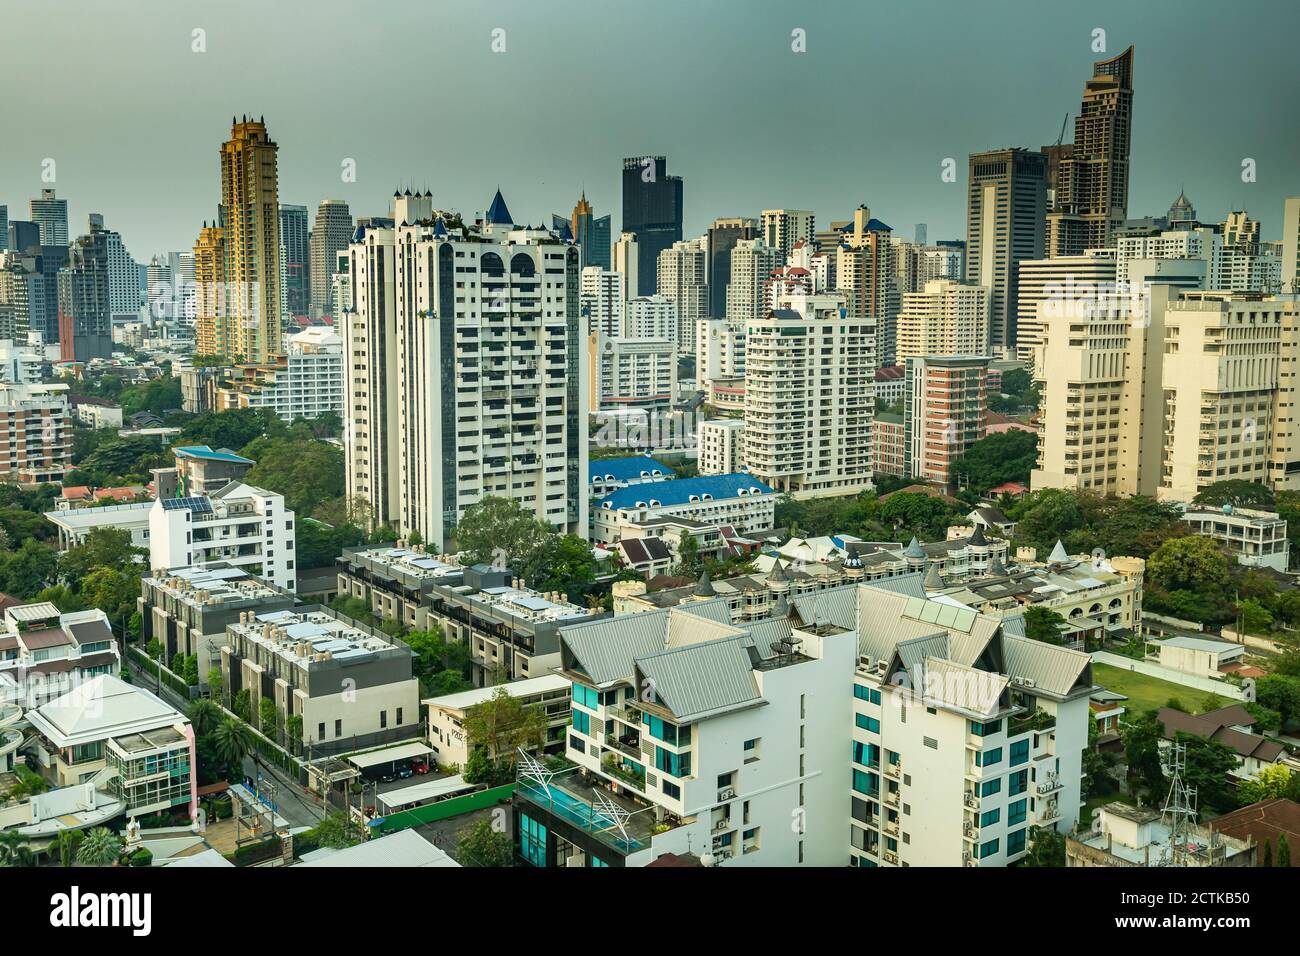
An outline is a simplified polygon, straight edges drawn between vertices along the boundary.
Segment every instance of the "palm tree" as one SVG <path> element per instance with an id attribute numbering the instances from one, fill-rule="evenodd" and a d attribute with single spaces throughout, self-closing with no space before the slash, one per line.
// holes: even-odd
<path id="1" fill-rule="evenodd" d="M 213 700 L 200 698 L 191 703 L 187 715 L 197 736 L 205 736 L 216 728 L 223 718 L 222 710 Z"/>
<path id="2" fill-rule="evenodd" d="M 244 758 L 253 750 L 255 740 L 253 732 L 247 724 L 232 717 L 227 717 L 213 730 L 212 739 L 215 753 L 219 759 L 229 767 L 236 768 L 241 766 Z"/>
<path id="3" fill-rule="evenodd" d="M 100 827 L 87 832 L 76 853 L 76 859 L 79 864 L 86 866 L 100 867 L 109 866 L 116 862 L 121 852 L 121 838 L 106 827 Z"/>
<path id="4" fill-rule="evenodd" d="M 64 830 L 59 832 L 55 843 L 51 848 L 54 854 L 59 860 L 62 866 L 67 867 L 72 866 L 76 858 L 78 849 L 84 840 L 85 834 L 79 830 Z"/>
<path id="5" fill-rule="evenodd" d="M 13 867 L 29 867 L 35 865 L 35 856 L 26 839 L 16 831 L 0 832 L 0 866 Z"/>

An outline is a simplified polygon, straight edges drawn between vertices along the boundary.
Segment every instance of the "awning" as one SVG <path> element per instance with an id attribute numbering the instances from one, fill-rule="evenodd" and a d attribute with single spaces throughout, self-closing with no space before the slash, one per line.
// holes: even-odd
<path id="1" fill-rule="evenodd" d="M 432 749 L 423 743 L 413 742 L 393 747 L 351 755 L 346 758 L 348 762 L 363 770 L 368 768 L 421 757 L 432 753 Z"/>
<path id="2" fill-rule="evenodd" d="M 438 779 L 382 793 L 378 795 L 379 803 L 390 810 L 416 803 L 421 803 L 454 794 L 475 789 L 477 785 L 467 783 L 462 775 L 458 775 Z"/>

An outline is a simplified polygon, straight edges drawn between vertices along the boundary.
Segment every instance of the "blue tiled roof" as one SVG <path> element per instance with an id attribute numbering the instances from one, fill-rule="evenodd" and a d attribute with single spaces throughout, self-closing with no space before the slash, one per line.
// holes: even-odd
<path id="1" fill-rule="evenodd" d="M 676 474 L 673 469 L 648 456 L 641 455 L 622 458 L 601 459 L 596 461 L 589 461 L 588 472 L 588 481 L 609 480 L 625 481 L 643 477 L 642 473 L 658 470 L 662 477 L 668 478 Z"/>
<path id="2" fill-rule="evenodd" d="M 238 455 L 228 450 L 214 450 L 207 445 L 178 447 L 174 449 L 175 455 L 183 457 L 243 464 L 255 464 L 252 460 Z"/>
<path id="3" fill-rule="evenodd" d="M 883 231 L 892 232 L 892 228 L 876 218 L 871 218 L 868 222 L 866 227 L 868 231 Z M 848 233 L 853 232 L 854 226 L 851 222 L 839 228 L 841 232 Z"/>
<path id="4" fill-rule="evenodd" d="M 775 494 L 769 486 L 747 474 L 734 473 L 725 475 L 707 476 L 634 485 L 614 492 L 600 500 L 600 506 L 612 509 L 633 508 L 639 502 L 657 501 L 662 507 L 689 503 L 692 496 L 702 499 L 707 494 L 714 500 L 734 498 L 740 490 L 745 489 L 749 492 Z"/>
<path id="5" fill-rule="evenodd" d="M 498 188 L 487 212 L 486 217 L 488 223 L 502 225 L 513 225 L 514 223 L 501 193 Z"/>

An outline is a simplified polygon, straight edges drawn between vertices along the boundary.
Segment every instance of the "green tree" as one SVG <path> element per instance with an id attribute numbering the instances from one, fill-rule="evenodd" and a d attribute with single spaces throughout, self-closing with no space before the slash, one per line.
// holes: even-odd
<path id="1" fill-rule="evenodd" d="M 1260 601 L 1254 598 L 1249 598 L 1235 603 L 1241 628 L 1246 634 L 1266 635 L 1271 632 L 1273 625 L 1273 615 Z"/>
<path id="2" fill-rule="evenodd" d="M 1158 548 L 1148 561 L 1147 571 L 1153 582 L 1168 591 L 1183 590 L 1202 592 L 1214 592 L 1222 590 L 1227 583 L 1230 561 L 1222 547 L 1214 539 L 1198 536 L 1187 536 L 1167 541 Z"/>
<path id="3" fill-rule="evenodd" d="M 1193 503 L 1214 506 L 1229 505 L 1240 508 L 1272 509 L 1276 503 L 1274 493 L 1264 485 L 1240 479 L 1232 479 L 1213 483 L 1201 489 L 1193 499 Z"/>
<path id="4" fill-rule="evenodd" d="M 74 583 L 79 582 L 94 570 L 104 567 L 128 568 L 147 553 L 143 549 L 132 547 L 130 531 L 112 527 L 104 527 L 91 530 L 82 543 L 73 546 L 58 559 L 58 569 L 61 576 Z"/>
<path id="5" fill-rule="evenodd" d="M 1176 739 L 1186 745 L 1186 759 L 1183 779 L 1187 786 L 1198 790 L 1198 807 L 1221 813 L 1238 807 L 1235 789 L 1229 780 L 1229 775 L 1235 773 L 1240 761 L 1234 751 L 1218 741 L 1179 733 Z"/>
<path id="6" fill-rule="evenodd" d="M 342 496 L 345 492 L 344 458 L 342 450 L 327 443 L 310 439 L 278 438 L 264 437 L 256 440 L 244 449 L 243 454 L 257 461 L 246 475 L 248 483 L 283 494 L 287 507 L 304 516 L 311 516 L 322 502 Z"/>
<path id="7" fill-rule="evenodd" d="M 1025 610 L 1024 615 L 1026 638 L 1050 644 L 1060 645 L 1065 643 L 1060 628 L 1068 623 L 1059 613 L 1040 605 L 1032 605 Z"/>
<path id="8" fill-rule="evenodd" d="M 461 831 L 456 853 L 456 861 L 465 867 L 509 867 L 513 865 L 513 846 L 508 834 L 495 829 L 490 819 L 482 819 Z"/>
<path id="9" fill-rule="evenodd" d="M 473 746 L 485 749 L 488 757 L 494 764 L 504 763 L 511 768 L 515 766 L 517 748 L 532 750 L 540 748 L 544 742 L 547 722 L 544 712 L 538 706 L 525 706 L 520 699 L 510 694 L 506 688 L 498 687 L 490 699 L 466 709 L 463 726 L 466 738 Z"/>
<path id="10" fill-rule="evenodd" d="M 30 867 L 35 865 L 35 856 L 27 839 L 15 830 L 0 832 L 0 866 L 7 867 Z"/>
<path id="11" fill-rule="evenodd" d="M 52 548 L 33 538 L 25 539 L 18 549 L 0 554 L 0 590 L 12 596 L 27 600 L 54 582 L 57 571 L 57 555 Z"/>
<path id="12" fill-rule="evenodd" d="M 260 698 L 258 713 L 258 720 L 259 728 L 263 734 L 273 740 L 277 739 L 277 732 L 278 712 L 274 700 L 267 697 Z"/>
<path id="13" fill-rule="evenodd" d="M 84 839 L 84 831 L 76 830 L 61 830 L 58 834 L 54 843 L 51 847 L 52 855 L 56 857 L 63 867 L 71 867 L 76 860 L 78 850 Z"/>
<path id="14" fill-rule="evenodd" d="M 1028 483 L 1030 472 L 1037 466 L 1037 433 L 1015 430 L 991 434 L 971 444 L 950 464 L 948 478 L 956 484 L 960 478 L 961 485 L 981 494 L 990 488 L 1009 481 Z"/>
<path id="15" fill-rule="evenodd" d="M 187 715 L 196 736 L 204 736 L 211 734 L 225 718 L 221 709 L 213 700 L 200 698 L 193 701 L 189 706 Z"/>
<path id="16" fill-rule="evenodd" d="M 134 611 L 135 603 L 140 594 L 140 575 L 134 567 L 123 568 L 110 566 L 100 566 L 91 571 L 81 579 L 80 594 L 88 605 L 103 610 L 114 625 L 122 625 Z"/>
<path id="17" fill-rule="evenodd" d="M 1278 838 L 1277 866 L 1287 868 L 1291 867 L 1291 855 L 1289 847 L 1289 841 L 1287 836 L 1284 832 Z"/>
<path id="18" fill-rule="evenodd" d="M 254 749 L 255 737 L 252 730 L 246 723 L 228 716 L 212 731 L 212 739 L 216 756 L 228 767 L 237 768 L 241 766 L 243 761 Z"/>
<path id="19" fill-rule="evenodd" d="M 122 843 L 121 838 L 106 827 L 101 827 L 89 830 L 77 851 L 77 862 L 82 866 L 101 867 L 109 866 L 117 861 L 120 855 Z"/>
<path id="20" fill-rule="evenodd" d="M 514 500 L 488 494 L 476 504 L 466 509 L 456 529 L 457 542 L 468 564 L 493 563 L 502 552 L 507 563 L 512 568 L 521 563 L 525 564 L 544 547 L 547 536 L 552 533 L 533 513 Z"/>
<path id="21" fill-rule="evenodd" d="M 243 688 L 235 694 L 231 709 L 236 717 L 241 721 L 247 723 L 251 721 L 253 717 L 251 699 L 251 693 L 248 688 Z"/>
<path id="22" fill-rule="evenodd" d="M 1028 851 L 1020 865 L 1029 867 L 1062 867 L 1066 866 L 1065 843 L 1065 836 L 1048 828 L 1033 826 L 1030 831 L 1030 845 Z"/>
<path id="23" fill-rule="evenodd" d="M 1159 743 L 1162 738 L 1162 728 L 1155 711 L 1146 711 L 1122 729 L 1121 737 L 1124 745 L 1128 779 L 1131 788 L 1141 788 L 1151 798 L 1162 795 L 1166 784 L 1161 760 Z"/>
<path id="24" fill-rule="evenodd" d="M 1295 721 L 1300 720 L 1300 678 L 1277 674 L 1271 674 L 1256 681 L 1256 702 L 1278 713 L 1280 729 L 1289 729 Z"/>
<path id="25" fill-rule="evenodd" d="M 697 575 L 700 562 L 698 546 L 694 536 L 683 532 L 681 537 L 678 552 L 678 562 L 672 569 L 671 573 L 675 575 L 693 577 Z"/>
<path id="26" fill-rule="evenodd" d="M 1287 767 L 1280 765 L 1273 765 L 1263 769 L 1257 776 L 1242 779 L 1237 786 L 1237 795 L 1240 803 L 1246 805 L 1275 799 L 1286 798 L 1291 789 L 1292 781 L 1292 773 Z"/>

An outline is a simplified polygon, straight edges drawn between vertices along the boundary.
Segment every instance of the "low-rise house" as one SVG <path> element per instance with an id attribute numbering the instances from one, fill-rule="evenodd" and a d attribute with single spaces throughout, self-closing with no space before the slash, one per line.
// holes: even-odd
<path id="1" fill-rule="evenodd" d="M 743 535 L 756 535 L 771 529 L 774 520 L 776 492 L 759 480 L 746 474 L 729 474 L 663 481 L 630 486 L 611 493 L 600 500 L 592 512 L 593 540 L 605 544 L 614 544 L 636 527 L 656 518 L 682 518 L 730 526 Z"/>
<path id="2" fill-rule="evenodd" d="M 138 816 L 185 805 L 192 817 L 197 807 L 194 735 L 185 716 L 145 689 L 128 684 L 111 674 L 102 674 L 27 713 L 28 721 L 38 736 L 31 748 L 36 761 L 52 784 L 62 788 L 88 784 L 107 791 L 123 803 L 128 816 Z"/>
<path id="3" fill-rule="evenodd" d="M 1180 635 L 1152 641 L 1147 642 L 1157 648 L 1159 664 L 1186 673 L 1220 679 L 1227 672 L 1239 669 L 1233 666 L 1243 664 L 1246 649 L 1245 645 L 1224 641 L 1187 635 Z"/>
<path id="4" fill-rule="evenodd" d="M 1287 534 L 1287 521 L 1274 512 L 1241 508 L 1226 505 L 1220 508 L 1200 505 L 1188 505 L 1182 519 L 1194 535 L 1209 537 L 1223 545 L 1243 566 L 1268 568 L 1285 573 L 1289 568 L 1289 542 Z"/>
<path id="5" fill-rule="evenodd" d="M 121 504 L 74 508 L 60 508 L 43 514 L 58 529 L 58 547 L 61 552 L 84 542 L 91 532 L 99 528 L 112 528 L 126 531 L 130 534 L 132 547 L 148 548 L 150 539 L 150 517 L 154 502 L 149 500 Z"/>
<path id="6" fill-rule="evenodd" d="M 1092 829 L 1066 838 L 1066 866 L 1071 867 L 1249 867 L 1255 865 L 1255 844 L 1248 839 L 1240 839 L 1203 826 L 1192 825 L 1178 840 L 1159 810 L 1134 807 L 1118 802 L 1112 802 L 1098 809 Z"/>
<path id="7" fill-rule="evenodd" d="M 209 445 L 180 446 L 173 450 L 180 495 L 193 496 L 213 494 L 233 481 L 241 481 L 256 462 L 226 448 L 212 449 Z"/>
<path id="8" fill-rule="evenodd" d="M 1291 765 L 1293 769 L 1300 769 L 1300 764 L 1296 764 L 1283 744 L 1254 733 L 1255 718 L 1241 704 L 1233 704 L 1197 716 L 1167 707 L 1159 708 L 1158 715 L 1164 738 L 1161 746 L 1166 746 L 1182 734 L 1216 741 L 1235 752 L 1239 761 L 1237 777 L 1254 777 L 1265 768 L 1280 763 Z"/>
<path id="9" fill-rule="evenodd" d="M 563 752 L 565 732 L 570 720 L 570 682 L 556 673 L 423 700 L 428 714 L 428 741 L 440 766 L 464 770 L 470 755 L 481 742 L 467 736 L 464 725 L 467 712 L 475 706 L 487 702 L 502 688 L 524 706 L 541 709 L 545 713 L 547 729 L 542 749 L 546 753 Z"/>
<path id="10" fill-rule="evenodd" d="M 120 650 L 105 613 L 99 608 L 62 614 L 53 603 L 43 602 L 5 608 L 0 639 L 0 701 L 7 697 L 33 706 L 60 695 L 80 683 L 102 674 L 116 674 L 120 669 Z"/>

